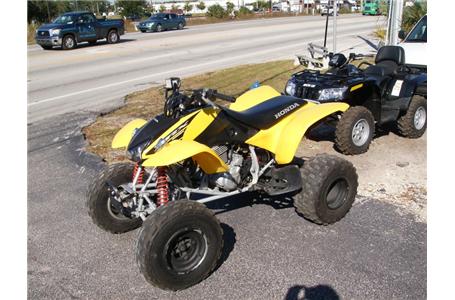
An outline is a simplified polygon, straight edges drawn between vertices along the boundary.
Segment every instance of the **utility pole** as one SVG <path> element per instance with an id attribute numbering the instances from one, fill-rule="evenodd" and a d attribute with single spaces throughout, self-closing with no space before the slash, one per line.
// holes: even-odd
<path id="1" fill-rule="evenodd" d="M 388 20 L 387 29 L 387 33 L 386 38 L 387 36 L 386 44 L 389 45 L 397 45 L 398 43 L 398 33 L 401 27 L 402 16 L 403 8 L 403 0 L 396 0 L 394 1 L 390 1 L 389 7 Z"/>
<path id="2" fill-rule="evenodd" d="M 337 0 L 334 0 L 333 11 L 333 53 L 336 53 L 336 38 L 337 26 L 336 28 L 337 22 L 336 23 L 337 18 L 337 14 L 338 10 Z M 329 9 L 328 12 L 329 14 Z"/>

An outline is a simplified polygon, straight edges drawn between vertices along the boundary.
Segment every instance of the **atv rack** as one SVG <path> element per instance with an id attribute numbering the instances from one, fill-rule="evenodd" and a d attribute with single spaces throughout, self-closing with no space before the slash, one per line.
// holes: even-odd
<path id="1" fill-rule="evenodd" d="M 309 53 L 310 53 L 311 57 L 299 54 L 296 54 L 296 58 L 295 65 L 299 64 L 309 69 L 314 70 L 322 70 L 328 68 L 329 57 L 329 53 L 327 47 L 316 45 L 312 43 L 309 43 L 307 48 Z M 316 58 L 315 54 L 319 55 Z"/>

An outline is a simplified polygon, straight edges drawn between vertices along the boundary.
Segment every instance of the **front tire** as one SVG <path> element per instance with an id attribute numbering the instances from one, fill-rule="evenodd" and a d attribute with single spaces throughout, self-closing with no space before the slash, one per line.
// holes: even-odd
<path id="1" fill-rule="evenodd" d="M 63 50 L 70 50 L 76 48 L 77 44 L 76 40 L 75 40 L 74 36 L 69 34 L 64 37 L 62 41 L 62 46 Z"/>
<path id="2" fill-rule="evenodd" d="M 156 32 L 162 32 L 163 29 L 161 24 L 158 24 L 156 28 Z"/>
<path id="3" fill-rule="evenodd" d="M 357 193 L 358 181 L 358 177 L 354 166 L 348 161 L 332 155 L 323 154 L 315 157 L 305 162 L 301 170 L 302 184 L 302 191 L 294 197 L 294 205 L 298 213 L 302 214 L 306 218 L 318 224 L 326 225 L 334 223 L 344 217 L 350 209 Z"/>
<path id="4" fill-rule="evenodd" d="M 222 229 L 218 220 L 211 211 L 201 203 L 187 200 L 178 200 L 159 207 L 145 221 L 139 235 L 136 252 L 136 259 L 141 272 L 149 283 L 162 289 L 169 290 L 181 290 L 194 285 L 206 278 L 214 269 L 220 257 L 223 246 Z"/>
<path id="5" fill-rule="evenodd" d="M 88 188 L 86 205 L 90 216 L 95 224 L 102 229 L 108 232 L 115 233 L 124 233 L 135 229 L 141 226 L 142 222 L 141 218 L 136 218 L 132 219 L 125 216 L 110 203 L 109 192 L 105 182 L 110 181 L 115 187 L 131 181 L 134 165 L 130 163 L 117 163 L 108 166 L 106 169 L 102 170 L 95 180 L 91 184 Z"/>
<path id="6" fill-rule="evenodd" d="M 411 100 L 409 107 L 406 113 L 398 119 L 397 124 L 398 130 L 401 135 L 409 138 L 418 138 L 422 136 L 426 130 L 427 122 L 427 103 L 426 99 L 422 96 L 418 95 L 414 95 Z"/>
<path id="7" fill-rule="evenodd" d="M 354 155 L 364 153 L 367 151 L 374 135 L 375 124 L 373 115 L 369 110 L 362 106 L 350 107 L 346 112 L 344 112 L 337 124 L 335 134 L 335 145 L 343 154 Z"/>

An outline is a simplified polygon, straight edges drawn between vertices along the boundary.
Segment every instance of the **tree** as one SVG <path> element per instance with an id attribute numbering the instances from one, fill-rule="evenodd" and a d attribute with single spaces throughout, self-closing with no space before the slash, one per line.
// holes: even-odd
<path id="1" fill-rule="evenodd" d="M 159 12 L 163 12 L 167 9 L 166 8 L 164 5 L 160 5 Z"/>
<path id="2" fill-rule="evenodd" d="M 226 2 L 226 11 L 229 16 L 233 11 L 235 6 L 234 5 L 232 2 Z"/>
<path id="3" fill-rule="evenodd" d="M 205 3 L 202 1 L 200 2 L 195 6 L 200 10 L 204 10 L 206 7 Z"/>
<path id="4" fill-rule="evenodd" d="M 208 17 L 217 18 L 223 18 L 227 16 L 227 12 L 226 11 L 222 6 L 218 4 L 213 4 L 215 5 L 210 6 L 207 11 L 206 14 Z"/>
<path id="5" fill-rule="evenodd" d="M 147 2 L 144 0 L 129 1 L 125 0 L 117 0 L 116 3 L 117 7 L 122 8 L 121 13 L 122 16 L 141 16 L 144 14 L 144 10 L 147 6 Z"/>
<path id="6" fill-rule="evenodd" d="M 188 12 L 192 11 L 193 7 L 192 3 L 191 5 L 189 1 L 187 1 L 184 6 L 184 10 L 187 12 Z"/>
<path id="7" fill-rule="evenodd" d="M 410 31 L 415 24 L 426 14 L 427 14 L 427 3 L 425 2 L 414 2 L 414 6 L 409 6 L 404 8 L 403 13 L 401 28 L 406 32 L 410 32 Z"/>
<path id="8" fill-rule="evenodd" d="M 178 10 L 179 9 L 179 5 L 176 5 L 172 4 L 171 6 L 171 10 L 174 11 Z"/>

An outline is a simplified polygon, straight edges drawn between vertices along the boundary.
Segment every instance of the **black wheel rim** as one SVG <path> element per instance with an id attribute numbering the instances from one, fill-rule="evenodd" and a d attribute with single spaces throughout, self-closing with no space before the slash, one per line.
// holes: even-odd
<path id="1" fill-rule="evenodd" d="M 111 199 L 109 198 L 108 197 L 107 205 L 107 209 L 109 213 L 112 217 L 116 219 L 121 220 L 130 219 L 123 215 L 123 214 L 118 208 L 111 203 Z"/>
<path id="2" fill-rule="evenodd" d="M 206 257 L 208 248 L 207 237 L 198 229 L 194 229 L 187 228 L 180 230 L 171 236 L 166 245 L 166 258 L 169 269 L 179 274 L 189 273 L 198 267 Z"/>
<path id="3" fill-rule="evenodd" d="M 326 196 L 326 200 L 327 206 L 330 209 L 337 209 L 343 205 L 346 202 L 349 190 L 349 186 L 347 181 L 343 178 L 339 178 L 330 184 L 327 190 Z"/>

